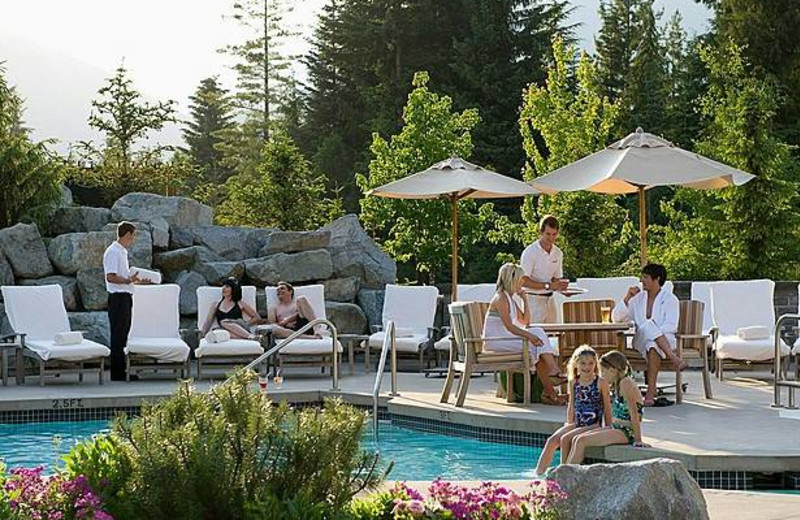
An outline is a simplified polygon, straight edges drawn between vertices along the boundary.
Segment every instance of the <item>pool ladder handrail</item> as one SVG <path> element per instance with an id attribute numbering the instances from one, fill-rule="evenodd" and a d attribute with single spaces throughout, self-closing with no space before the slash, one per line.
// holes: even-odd
<path id="1" fill-rule="evenodd" d="M 318 318 L 311 321 L 278 343 L 272 348 L 262 354 L 240 370 L 249 371 L 261 364 L 266 359 L 276 354 L 300 336 L 312 329 L 317 325 L 324 325 L 332 332 L 332 376 L 333 384 L 332 391 L 339 392 L 338 342 L 338 334 L 335 325 L 327 319 Z M 232 375 L 227 379 L 229 380 L 234 376 Z"/>
<path id="2" fill-rule="evenodd" d="M 373 411 L 372 415 L 373 423 L 373 439 L 376 443 L 378 439 L 378 419 L 379 397 L 383 375 L 385 368 L 387 352 L 391 349 L 391 396 L 398 396 L 397 389 L 396 328 L 394 320 L 389 320 L 386 325 L 381 350 L 373 391 Z M 368 344 L 366 348 L 370 348 Z"/>
<path id="3" fill-rule="evenodd" d="M 781 387 L 788 387 L 788 405 L 784 408 L 791 409 L 797 409 L 795 398 L 795 393 L 796 389 L 800 388 L 800 381 L 796 380 L 790 380 L 783 378 L 782 362 L 780 348 L 781 338 L 780 333 L 783 322 L 787 320 L 800 320 L 800 314 L 789 313 L 780 316 L 776 322 L 774 330 L 774 347 L 773 402 L 770 407 L 777 408 L 782 408 L 781 399 Z"/>

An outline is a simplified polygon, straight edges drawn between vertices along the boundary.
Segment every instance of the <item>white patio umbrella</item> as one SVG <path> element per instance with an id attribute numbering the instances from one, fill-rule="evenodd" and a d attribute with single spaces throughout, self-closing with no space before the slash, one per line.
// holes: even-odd
<path id="1" fill-rule="evenodd" d="M 735 185 L 741 185 L 752 179 L 753 175 L 678 147 L 664 139 L 645 132 L 638 127 L 636 132 L 598 152 L 585 157 L 530 182 L 532 186 L 546 194 L 554 194 L 559 192 L 588 191 L 609 194 L 621 194 L 638 193 L 641 258 L 642 265 L 646 264 L 646 204 L 645 191 L 655 186 L 682 186 L 698 189 L 719 189 Z"/>
<path id="2" fill-rule="evenodd" d="M 475 199 L 506 198 L 519 197 L 539 194 L 536 190 L 524 182 L 490 171 L 457 157 L 454 157 L 437 163 L 425 170 L 369 191 L 367 195 L 401 199 L 446 199 L 451 202 L 452 212 L 452 300 L 456 302 L 457 296 L 458 246 L 458 200 L 466 198 Z"/>

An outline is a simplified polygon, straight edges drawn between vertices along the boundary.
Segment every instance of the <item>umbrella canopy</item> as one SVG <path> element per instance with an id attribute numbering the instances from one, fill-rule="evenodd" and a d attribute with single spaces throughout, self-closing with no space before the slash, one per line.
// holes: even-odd
<path id="1" fill-rule="evenodd" d="M 718 189 L 743 184 L 752 179 L 753 175 L 678 147 L 664 139 L 645 132 L 638 127 L 636 132 L 598 152 L 585 157 L 534 180 L 529 183 L 543 193 L 550 194 L 566 191 L 589 191 L 608 194 L 620 194 L 639 193 L 639 215 L 642 264 L 646 263 L 646 210 L 645 190 L 659 186 L 681 186 L 699 189 Z"/>
<path id="2" fill-rule="evenodd" d="M 457 157 L 453 157 L 437 163 L 425 170 L 369 191 L 367 195 L 401 199 L 447 199 L 451 202 L 453 222 L 452 245 L 452 298 L 454 302 L 457 298 L 458 242 L 458 220 L 457 203 L 459 199 L 467 198 L 474 199 L 505 198 L 519 197 L 539 194 L 537 190 L 525 183 L 488 170 Z"/>

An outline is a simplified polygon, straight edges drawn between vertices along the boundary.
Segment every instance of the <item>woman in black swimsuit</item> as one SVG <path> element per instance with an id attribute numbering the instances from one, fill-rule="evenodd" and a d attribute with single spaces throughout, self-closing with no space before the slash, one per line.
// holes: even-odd
<path id="1" fill-rule="evenodd" d="M 236 278 L 229 278 L 223 283 L 222 290 L 223 297 L 216 306 L 212 307 L 204 325 L 202 332 L 203 336 L 209 331 L 215 321 L 219 324 L 219 327 L 229 331 L 232 339 L 253 339 L 254 335 L 250 333 L 248 323 L 258 316 L 257 311 L 246 302 L 242 300 L 242 290 Z"/>

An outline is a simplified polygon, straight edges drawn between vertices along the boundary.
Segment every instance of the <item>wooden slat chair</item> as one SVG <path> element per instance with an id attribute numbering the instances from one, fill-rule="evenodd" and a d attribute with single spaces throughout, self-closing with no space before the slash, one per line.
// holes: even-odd
<path id="1" fill-rule="evenodd" d="M 518 337 L 486 338 L 482 337 L 484 317 L 490 304 L 475 302 L 457 302 L 449 305 L 453 340 L 450 357 L 448 372 L 442 392 L 441 403 L 448 403 L 456 372 L 461 374 L 455 407 L 462 407 L 467 393 L 472 373 L 481 372 L 508 371 L 506 390 L 507 402 L 513 402 L 513 372 L 522 372 L 524 380 L 524 405 L 530 405 L 531 376 L 533 372 L 527 340 Z M 522 347 L 520 352 L 492 352 L 484 350 L 484 345 L 487 340 L 519 341 Z"/>
<path id="2" fill-rule="evenodd" d="M 559 360 L 562 365 L 566 365 L 575 349 L 582 345 L 589 345 L 601 356 L 607 352 L 618 349 L 620 338 L 617 332 L 610 331 L 576 331 L 563 333 L 559 343 Z M 564 323 L 599 323 L 602 319 L 602 307 L 614 308 L 614 299 L 592 299 L 594 300 L 570 301 L 565 301 L 563 305 L 563 313 Z"/>

